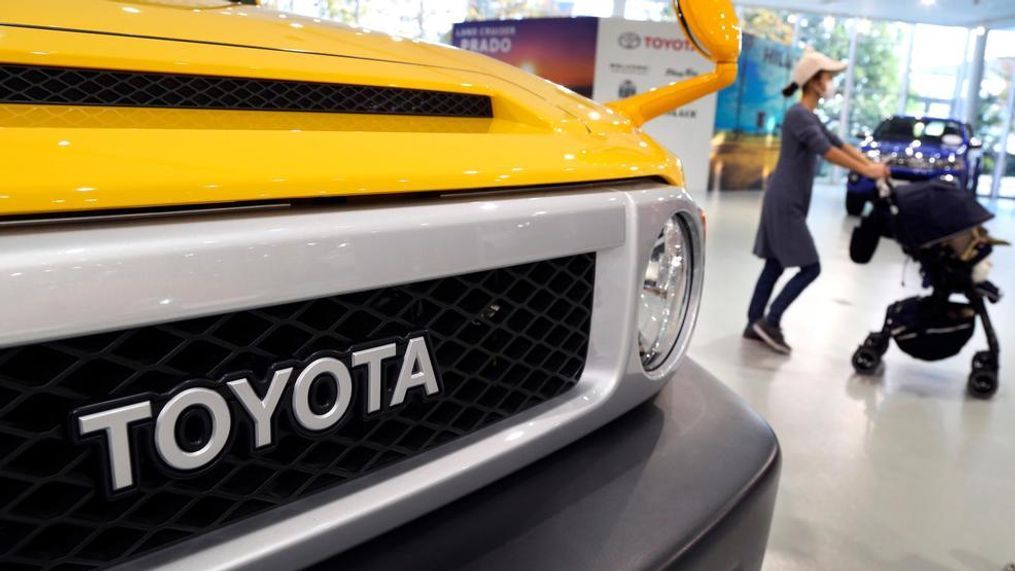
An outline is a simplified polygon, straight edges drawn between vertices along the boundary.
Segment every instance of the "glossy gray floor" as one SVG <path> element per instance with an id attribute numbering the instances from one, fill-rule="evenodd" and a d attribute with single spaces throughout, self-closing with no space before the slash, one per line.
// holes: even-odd
<path id="1" fill-rule="evenodd" d="M 1015 559 L 1015 357 L 1015 248 L 996 252 L 993 279 L 1012 297 L 991 308 L 1002 343 L 1002 387 L 989 403 L 967 398 L 964 388 L 973 352 L 986 347 L 980 331 L 960 357 L 938 363 L 917 362 L 893 347 L 887 355 L 884 374 L 873 378 L 855 377 L 850 364 L 851 354 L 870 329 L 879 328 L 888 303 L 919 291 L 917 268 L 905 262 L 896 244 L 884 241 L 871 265 L 855 266 L 848 258 L 848 235 L 856 220 L 845 217 L 841 187 L 816 188 L 810 224 L 822 256 L 823 274 L 785 316 L 784 329 L 795 354 L 787 359 L 740 337 L 746 321 L 746 308 L 761 262 L 750 255 L 761 199 L 760 193 L 702 194 L 696 197 L 708 210 L 708 270 L 703 312 L 690 354 L 750 402 L 774 426 L 784 449 L 783 473 L 766 570 L 860 569 L 999 570 Z M 994 204 L 999 216 L 990 226 L 993 233 L 1015 241 L 1015 203 Z"/>

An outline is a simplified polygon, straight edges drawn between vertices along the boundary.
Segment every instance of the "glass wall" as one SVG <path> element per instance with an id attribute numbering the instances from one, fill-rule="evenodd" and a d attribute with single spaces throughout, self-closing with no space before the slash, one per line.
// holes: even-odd
<path id="1" fill-rule="evenodd" d="M 737 10 L 745 32 L 761 38 L 789 45 L 795 41 L 800 20 L 797 14 L 793 14 L 786 11 L 762 8 L 742 7 Z"/>
<path id="2" fill-rule="evenodd" d="M 452 1 L 444 0 L 264 0 L 263 4 L 267 7 L 303 15 L 326 18 L 351 25 L 364 27 L 410 38 L 418 38 L 439 42 L 449 33 L 453 24 L 464 20 L 469 16 L 472 3 L 478 8 L 486 8 L 495 2 L 459 0 Z"/>
<path id="3" fill-rule="evenodd" d="M 513 19 L 529 17 L 570 16 L 575 3 L 571 1 L 545 0 L 468 0 L 466 3 L 468 7 L 469 19 L 491 20 L 496 19 Z"/>
<path id="4" fill-rule="evenodd" d="M 854 86 L 850 106 L 849 122 L 845 131 L 849 135 L 857 136 L 872 132 L 884 118 L 898 113 L 903 96 L 909 43 L 911 39 L 912 25 L 894 22 L 859 20 L 855 24 L 857 28 L 857 42 L 854 68 Z"/>
<path id="5" fill-rule="evenodd" d="M 1015 136 L 1015 125 L 1006 125 L 1011 119 L 1009 112 L 1015 75 L 1015 30 L 993 30 L 988 33 L 984 76 L 980 88 L 980 103 L 977 115 L 976 134 L 983 141 L 982 172 L 978 192 L 982 195 L 989 195 L 992 189 L 995 172 L 998 166 L 998 159 L 1005 154 L 1007 158 L 998 187 L 999 195 L 1008 198 L 1015 198 Z"/>
<path id="6" fill-rule="evenodd" d="M 937 117 L 951 117 L 955 111 L 955 102 L 966 95 L 962 89 L 966 84 L 963 77 L 970 38 L 970 30 L 966 28 L 940 26 L 920 24 L 915 26 L 913 41 L 912 57 L 909 74 L 910 78 L 909 93 L 906 108 L 907 114 Z"/>
<path id="7" fill-rule="evenodd" d="M 626 0 L 624 12 L 624 18 L 632 20 L 663 21 L 675 21 L 675 13 L 671 2 L 655 0 Z"/>
<path id="8" fill-rule="evenodd" d="M 982 29 L 864 20 L 741 6 L 738 10 L 747 32 L 776 41 L 794 42 L 801 48 L 809 45 L 836 58 L 848 59 L 851 33 L 856 32 L 855 60 L 852 70 L 854 82 L 849 104 L 847 122 L 841 130 L 856 141 L 861 133 L 870 132 L 886 116 L 899 113 L 967 119 L 970 104 L 969 94 L 978 37 L 986 32 Z M 998 196 L 1015 199 L 1015 114 L 1011 105 L 1015 103 L 1015 30 L 991 30 L 988 35 L 984 77 L 980 86 L 974 133 L 984 144 L 982 156 L 973 159 L 972 168 L 979 162 L 981 175 L 978 191 L 981 195 L 990 195 L 1000 157 L 1006 157 L 997 186 Z M 844 97 L 824 106 L 823 117 L 832 129 L 838 129 Z M 646 7 L 632 12 L 629 3 L 628 18 L 652 12 Z M 642 0 L 640 4 L 653 4 L 652 0 Z"/>
<path id="9" fill-rule="evenodd" d="M 324 18 L 415 39 L 424 39 L 430 41 L 446 41 L 454 23 L 469 20 L 513 19 L 534 17 L 612 16 L 615 0 L 264 0 L 263 4 L 268 7 L 299 14 Z"/>
<path id="10" fill-rule="evenodd" d="M 788 19 L 795 20 L 796 32 L 795 36 L 798 46 L 805 49 L 809 47 L 821 52 L 836 60 L 849 60 L 850 45 L 854 22 L 850 19 L 804 13 L 789 16 Z M 840 119 L 845 100 L 842 93 L 843 80 L 839 79 L 840 92 L 833 100 L 827 101 L 817 109 L 817 113 L 832 132 L 840 132 Z M 848 130 L 842 127 L 841 131 L 844 135 Z"/>
<path id="11" fill-rule="evenodd" d="M 897 112 L 900 104 L 906 65 L 905 50 L 898 49 L 909 42 L 910 25 L 853 18 L 840 18 L 803 13 L 789 15 L 788 20 L 796 23 L 796 41 L 800 48 L 811 47 L 837 60 L 849 60 L 851 47 L 855 35 L 855 59 L 853 65 L 840 80 L 840 94 L 832 101 L 825 104 L 819 112 L 832 130 L 838 130 L 848 138 L 858 138 L 861 133 L 872 131 L 884 118 Z M 847 104 L 844 94 L 850 79 L 851 74 L 852 88 L 845 125 L 840 125 L 843 109 Z"/>

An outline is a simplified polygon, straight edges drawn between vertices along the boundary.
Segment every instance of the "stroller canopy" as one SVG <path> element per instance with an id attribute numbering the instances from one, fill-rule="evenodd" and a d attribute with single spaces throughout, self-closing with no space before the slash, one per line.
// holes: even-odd
<path id="1" fill-rule="evenodd" d="M 896 238 L 906 246 L 912 248 L 921 248 L 979 226 L 993 218 L 992 214 L 977 201 L 974 195 L 952 183 L 938 180 L 932 180 L 898 187 L 896 191 L 896 203 L 899 209 L 898 221 L 900 234 Z"/>

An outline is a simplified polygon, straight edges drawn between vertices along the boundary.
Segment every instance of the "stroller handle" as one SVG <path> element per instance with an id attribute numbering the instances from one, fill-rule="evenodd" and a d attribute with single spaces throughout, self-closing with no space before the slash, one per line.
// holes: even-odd
<path id="1" fill-rule="evenodd" d="M 890 198 L 895 190 L 893 185 L 890 179 L 880 179 L 876 181 L 876 186 L 878 191 L 879 197 L 883 199 Z"/>
<path id="2" fill-rule="evenodd" d="M 895 187 L 890 178 L 880 179 L 876 181 L 876 186 L 878 193 L 878 198 L 888 205 L 893 215 L 898 213 L 898 208 L 895 203 Z"/>
<path id="3" fill-rule="evenodd" d="M 883 199 L 890 198 L 894 190 L 892 183 L 887 179 L 880 179 L 876 181 L 876 185 L 878 192 L 879 197 Z"/>

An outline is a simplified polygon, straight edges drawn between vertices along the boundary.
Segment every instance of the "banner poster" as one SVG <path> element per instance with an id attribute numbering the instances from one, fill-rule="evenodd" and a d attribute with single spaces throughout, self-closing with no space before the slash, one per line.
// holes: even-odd
<path id="1" fill-rule="evenodd" d="M 601 19 L 600 23 L 593 94 L 595 100 L 601 102 L 616 100 L 704 73 L 713 69 L 714 65 L 696 52 L 677 23 L 631 21 L 619 19 Z M 679 157 L 684 167 L 687 189 L 692 190 L 706 190 L 709 161 L 716 109 L 716 95 L 710 95 L 653 120 L 645 125 L 645 131 L 657 141 Z"/>
<path id="2" fill-rule="evenodd" d="M 596 42 L 599 19 L 590 17 L 578 18 L 557 18 L 463 23 L 455 24 L 452 33 L 453 46 L 491 56 L 566 87 L 586 97 L 592 97 L 596 55 Z"/>
<path id="3" fill-rule="evenodd" d="M 744 33 L 738 78 L 733 85 L 719 92 L 708 184 L 708 189 L 737 190 L 761 190 L 778 159 L 782 121 L 788 108 L 795 102 L 795 98 L 784 98 L 780 91 L 789 83 L 792 67 L 803 52 L 790 46 Z"/>

